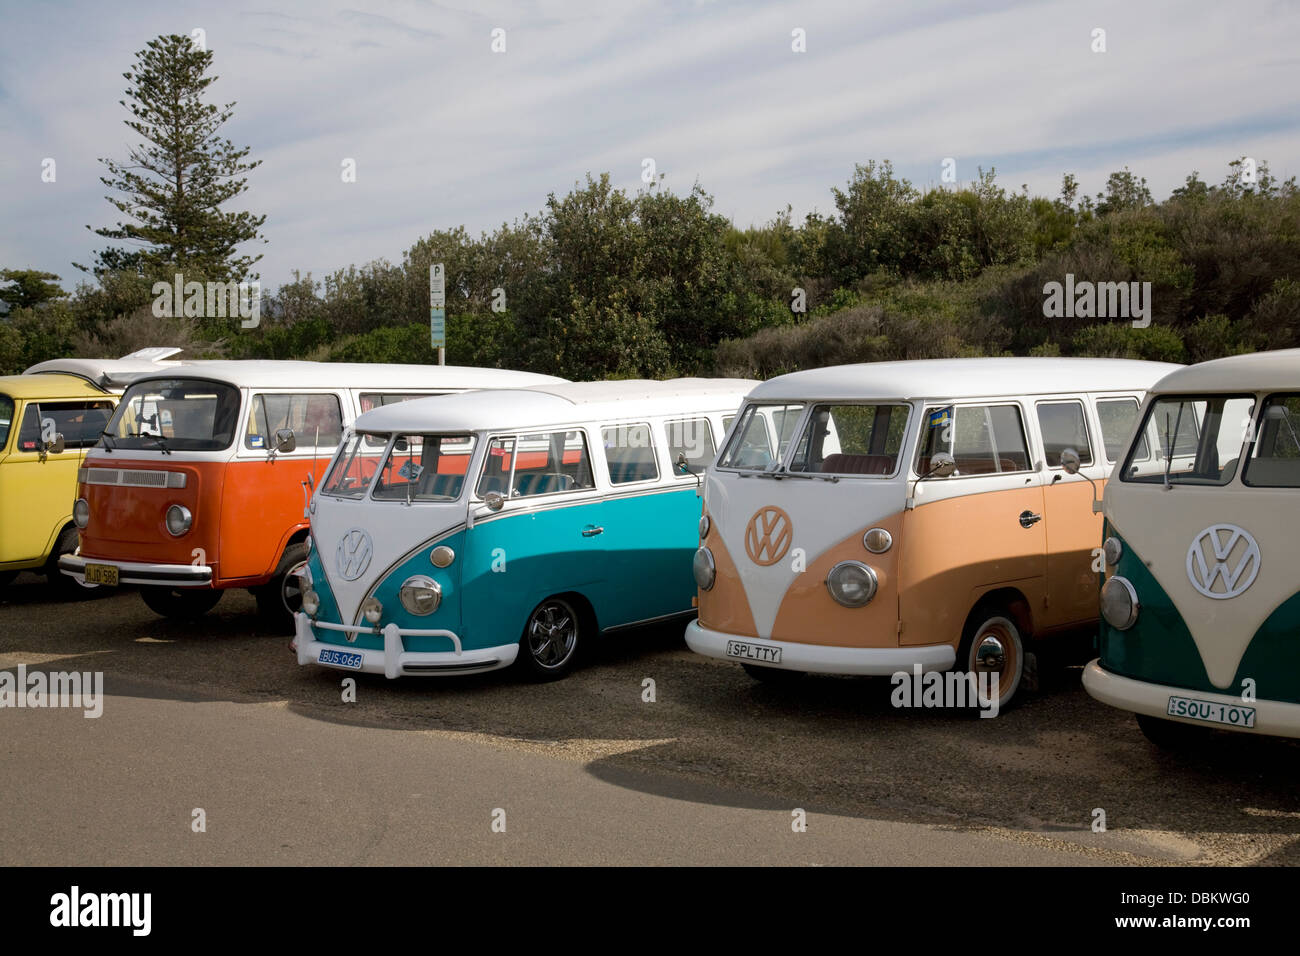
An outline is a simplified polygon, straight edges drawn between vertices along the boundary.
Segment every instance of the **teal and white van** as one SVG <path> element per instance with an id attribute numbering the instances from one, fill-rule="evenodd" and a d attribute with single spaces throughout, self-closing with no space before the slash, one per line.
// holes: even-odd
<path id="1" fill-rule="evenodd" d="M 1084 686 L 1099 701 L 1134 712 L 1144 733 L 1159 746 L 1179 744 L 1201 727 L 1300 738 L 1300 350 L 1282 350 L 1225 358 L 1178 370 L 1159 381 L 1146 397 L 1140 424 L 1104 492 L 1106 577 L 1101 592 L 1100 656 L 1085 669 Z"/>
<path id="2" fill-rule="evenodd" d="M 294 643 L 299 663 L 396 676 L 477 673 L 518 664 L 537 679 L 556 679 L 571 670 L 581 647 L 598 633 L 694 613 L 693 555 L 698 545 L 699 474 L 713 460 L 729 420 L 755 381 L 680 379 L 562 384 L 468 393 L 386 406 L 361 415 L 343 440 L 310 504 L 311 546 Z"/>

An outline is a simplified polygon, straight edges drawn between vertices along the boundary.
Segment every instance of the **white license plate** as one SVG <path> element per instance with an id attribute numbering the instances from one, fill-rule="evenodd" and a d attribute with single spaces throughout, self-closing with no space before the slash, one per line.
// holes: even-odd
<path id="1" fill-rule="evenodd" d="M 727 656 L 762 663 L 777 664 L 781 662 L 781 648 L 766 645 L 754 644 L 737 641 L 728 641 L 726 650 Z"/>
<path id="2" fill-rule="evenodd" d="M 318 663 L 324 665 L 354 669 L 362 668 L 363 655 L 359 653 L 327 649 L 322 649 L 318 656 Z"/>
<path id="3" fill-rule="evenodd" d="M 1238 727 L 1253 728 L 1255 724 L 1256 711 L 1253 707 L 1175 696 L 1168 698 L 1167 715 Z"/>

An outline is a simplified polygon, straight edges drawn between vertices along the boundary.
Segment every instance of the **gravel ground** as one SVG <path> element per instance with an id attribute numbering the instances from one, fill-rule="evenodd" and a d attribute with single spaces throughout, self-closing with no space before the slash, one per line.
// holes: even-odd
<path id="1" fill-rule="evenodd" d="M 0 594 L 0 669 L 46 662 L 55 670 L 103 670 L 111 692 L 115 677 L 167 697 L 280 702 L 315 719 L 462 736 L 585 764 L 592 774 L 636 788 L 664 773 L 766 794 L 811 811 L 986 831 L 1009 840 L 1050 846 L 1109 863 L 1208 864 L 1300 864 L 1300 742 L 1215 732 L 1194 752 L 1172 756 L 1150 746 L 1129 714 L 1097 704 L 1081 689 L 1079 666 L 1043 665 L 1040 689 L 994 719 L 891 707 L 889 680 L 813 677 L 782 689 L 755 683 L 740 667 L 694 655 L 685 648 L 680 626 L 647 628 L 604 638 L 569 679 L 539 686 L 507 672 L 442 680 L 357 675 L 357 701 L 343 703 L 340 672 L 297 666 L 286 635 L 266 633 L 246 592 L 229 592 L 205 619 L 188 625 L 159 619 L 131 589 L 81 602 L 54 603 L 36 576 L 24 575 Z M 1106 832 L 1092 832 L 1096 808 L 1105 810 Z M 655 702 L 642 701 L 644 679 L 654 679 Z"/>

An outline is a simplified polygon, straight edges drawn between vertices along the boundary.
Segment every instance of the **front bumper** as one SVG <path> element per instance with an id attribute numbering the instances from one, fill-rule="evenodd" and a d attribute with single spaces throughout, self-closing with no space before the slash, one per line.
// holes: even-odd
<path id="1" fill-rule="evenodd" d="M 313 627 L 351 633 L 374 633 L 374 628 L 316 622 L 315 626 L 305 613 L 299 612 L 294 615 L 295 638 L 294 645 L 299 665 L 315 664 L 340 670 L 382 674 L 391 679 L 401 676 L 445 676 L 454 674 L 477 673 L 504 668 L 513 664 L 520 648 L 517 643 L 467 651 L 462 648 L 458 635 L 448 630 L 424 630 L 402 629 L 392 622 L 379 630 L 384 640 L 384 648 L 380 650 L 327 643 L 316 640 Z M 452 651 L 434 652 L 412 652 L 404 650 L 403 636 L 434 636 L 450 638 L 456 648 Z M 319 662 L 322 649 L 362 655 L 362 662 L 359 668 Z"/>
<path id="2" fill-rule="evenodd" d="M 1111 706 L 1136 713 L 1207 728 L 1296 738 L 1300 736 L 1300 704 L 1265 700 L 1245 702 L 1239 696 L 1219 694 L 1141 681 L 1119 675 L 1104 669 L 1097 659 L 1085 666 L 1083 674 L 1083 686 L 1094 699 Z M 1170 696 L 1190 698 L 1233 706 L 1245 706 L 1256 710 L 1255 726 L 1250 728 L 1171 716 L 1167 711 Z"/>
<path id="3" fill-rule="evenodd" d="M 86 563 L 110 565 L 118 568 L 119 584 L 156 585 L 178 588 L 189 587 L 210 587 L 213 579 L 212 567 L 204 565 L 187 565 L 159 564 L 105 560 L 87 559 L 79 554 L 63 555 L 58 563 L 61 572 L 74 578 L 80 583 L 86 583 L 84 574 Z"/>
<path id="4" fill-rule="evenodd" d="M 713 631 L 703 627 L 697 620 L 691 622 L 686 628 L 686 642 L 692 650 L 703 655 L 729 661 L 803 672 L 854 675 L 888 676 L 901 671 L 911 673 L 914 665 L 920 664 L 923 672 L 950 670 L 957 656 L 951 645 L 938 645 L 883 648 L 861 648 L 807 644 L 754 638 Z M 734 642 L 753 648 L 771 648 L 780 650 L 780 664 L 757 658 L 728 654 L 728 646 Z"/>

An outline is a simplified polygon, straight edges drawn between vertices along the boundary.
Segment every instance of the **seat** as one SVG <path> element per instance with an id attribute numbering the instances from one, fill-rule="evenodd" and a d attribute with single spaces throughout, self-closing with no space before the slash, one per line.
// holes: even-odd
<path id="1" fill-rule="evenodd" d="M 889 455 L 853 454 L 834 453 L 826 457 L 822 463 L 820 471 L 825 473 L 875 475 L 888 475 L 894 471 L 895 458 Z"/>
<path id="2" fill-rule="evenodd" d="M 522 497 L 539 495 L 568 490 L 573 487 L 573 480 L 570 476 L 560 473 L 530 473 L 516 476 L 516 493 Z"/>

